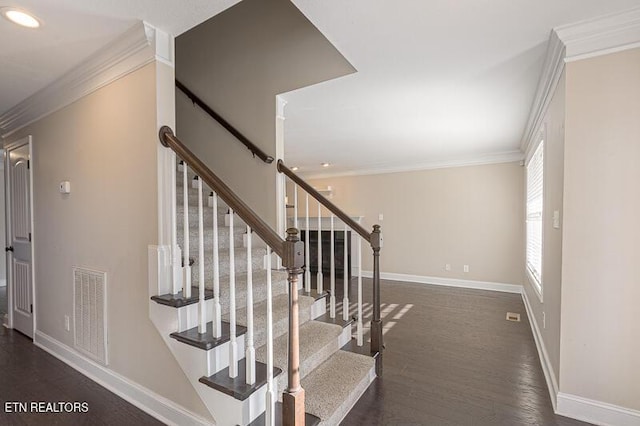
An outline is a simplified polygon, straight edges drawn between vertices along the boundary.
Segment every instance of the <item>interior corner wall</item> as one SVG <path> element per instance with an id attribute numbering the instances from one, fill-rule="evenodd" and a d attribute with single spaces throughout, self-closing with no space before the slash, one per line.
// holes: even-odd
<path id="1" fill-rule="evenodd" d="M 543 294 L 542 302 L 523 267 L 523 289 L 526 294 L 532 313 L 531 321 L 535 321 L 543 342 L 551 369 L 557 385 L 559 379 L 560 365 L 561 294 L 562 256 L 562 221 L 559 229 L 553 227 L 553 217 L 554 211 L 558 211 L 561 219 L 563 208 L 564 163 L 565 113 L 565 86 L 566 77 L 564 72 L 557 85 L 553 96 L 542 121 L 544 142 L 544 152 L 543 249 L 542 272 Z M 526 195 L 526 171 L 524 191 Z"/>
<path id="2" fill-rule="evenodd" d="M 276 157 L 276 95 L 354 72 L 354 68 L 298 9 L 290 0 L 244 0 L 176 38 L 176 75 L 179 80 L 268 155 Z M 239 141 L 180 92 L 176 91 L 176 135 L 261 217 L 276 229 L 276 164 L 266 164 L 256 157 Z"/>
<path id="3" fill-rule="evenodd" d="M 560 392 L 640 411 L 640 323 L 638 319 L 640 294 L 640 220 L 640 192 L 638 188 L 640 171 L 640 49 L 635 49 L 568 63 L 566 67 L 566 117 L 564 215 L 562 274 L 562 299 Z"/>
<path id="4" fill-rule="evenodd" d="M 156 64 L 152 63 L 109 84 L 66 107 L 20 130 L 5 142 L 12 142 L 29 135 L 33 136 L 34 229 L 33 233 L 36 297 L 37 330 L 72 348 L 74 344 L 73 333 L 65 331 L 64 315 L 73 316 L 73 266 L 85 267 L 107 272 L 108 368 L 121 375 L 161 395 L 206 418 L 211 417 L 149 318 L 148 271 L 147 245 L 158 243 L 157 178 L 157 153 Z M 60 195 L 57 184 L 64 180 L 71 181 L 71 194 Z"/>
<path id="5" fill-rule="evenodd" d="M 518 162 L 383 174 L 315 179 L 309 182 L 316 188 L 332 187 L 333 195 L 331 201 L 352 216 L 364 216 L 363 225 L 367 230 L 379 222 L 384 236 L 384 246 L 381 252 L 381 272 L 521 285 L 524 265 L 524 169 Z M 371 256 L 363 255 L 363 269 L 371 271 Z M 470 265 L 469 273 L 463 271 L 463 265 Z M 316 207 L 312 201 L 310 208 L 314 212 Z M 445 269 L 446 263 L 451 265 L 451 271 Z M 379 214 L 383 214 L 383 221 L 378 221 Z"/>

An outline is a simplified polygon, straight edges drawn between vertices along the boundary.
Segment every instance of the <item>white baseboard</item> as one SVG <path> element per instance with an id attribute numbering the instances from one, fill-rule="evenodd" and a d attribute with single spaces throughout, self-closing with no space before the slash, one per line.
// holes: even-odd
<path id="1" fill-rule="evenodd" d="M 548 388 L 551 401 L 555 412 L 557 413 L 557 400 L 559 389 L 554 370 L 549 358 L 547 350 L 531 306 L 525 289 L 523 287 L 522 292 L 522 297 L 527 314 L 534 339 L 545 378 Z"/>
<path id="2" fill-rule="evenodd" d="M 558 395 L 557 414 L 598 425 L 609 426 L 640 426 L 640 411 L 630 409 L 565 393 L 560 392 Z"/>
<path id="3" fill-rule="evenodd" d="M 214 423 L 207 420 L 196 414 L 189 411 L 170 400 L 157 394 L 150 390 L 94 362 L 83 356 L 70 347 L 37 330 L 34 337 L 34 344 L 67 364 L 81 373 L 162 422 L 169 425 L 210 425 Z"/>
<path id="4" fill-rule="evenodd" d="M 426 276 L 394 273 L 380 272 L 380 279 L 395 281 L 401 281 L 444 286 L 486 290 L 520 294 L 522 291 L 522 285 L 479 281 Z M 362 270 L 363 277 L 371 278 L 373 275 L 372 271 L 366 271 Z"/>

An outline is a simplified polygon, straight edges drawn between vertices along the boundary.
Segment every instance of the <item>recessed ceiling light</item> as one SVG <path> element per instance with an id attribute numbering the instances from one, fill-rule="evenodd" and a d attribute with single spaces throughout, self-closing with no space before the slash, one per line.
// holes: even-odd
<path id="1" fill-rule="evenodd" d="M 4 8 L 0 9 L 1 12 L 4 17 L 14 23 L 24 27 L 31 28 L 38 28 L 41 24 L 39 20 L 32 15 L 24 11 L 17 9 L 9 7 Z"/>
<path id="2" fill-rule="evenodd" d="M 295 166 L 290 169 L 293 171 L 298 171 L 299 169 L 299 167 Z"/>
<path id="3" fill-rule="evenodd" d="M 329 167 L 330 165 L 329 163 L 325 162 L 326 163 L 321 163 L 321 166 L 325 168 Z"/>

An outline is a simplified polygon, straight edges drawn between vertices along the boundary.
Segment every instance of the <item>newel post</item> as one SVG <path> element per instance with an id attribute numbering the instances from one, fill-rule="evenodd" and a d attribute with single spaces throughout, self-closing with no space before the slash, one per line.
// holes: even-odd
<path id="1" fill-rule="evenodd" d="M 378 377 L 382 376 L 383 344 L 383 326 L 381 318 L 380 276 L 380 251 L 382 244 L 382 235 L 379 225 L 374 225 L 370 243 L 373 250 L 373 317 L 371 323 L 371 353 L 378 353 L 376 360 L 376 374 Z"/>
<path id="2" fill-rule="evenodd" d="M 288 272 L 289 294 L 289 322 L 288 345 L 289 349 L 288 356 L 288 385 L 283 394 L 283 426 L 303 426 L 305 422 L 305 393 L 300 384 L 299 343 L 299 315 L 298 292 L 298 276 L 303 272 L 302 268 L 304 264 L 304 244 L 299 240 L 297 228 L 289 228 L 284 246 L 283 264 Z"/>

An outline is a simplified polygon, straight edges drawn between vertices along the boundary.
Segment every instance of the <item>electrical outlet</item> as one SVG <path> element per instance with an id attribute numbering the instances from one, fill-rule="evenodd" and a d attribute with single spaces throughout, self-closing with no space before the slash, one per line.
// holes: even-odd
<path id="1" fill-rule="evenodd" d="M 464 265 L 463 268 L 464 272 L 467 273 L 469 272 L 469 265 Z"/>
<path id="2" fill-rule="evenodd" d="M 67 315 L 64 316 L 65 325 L 65 329 L 68 333 L 70 330 L 70 317 Z"/>
<path id="3" fill-rule="evenodd" d="M 546 329 L 546 314 L 543 310 L 542 315 L 543 329 Z"/>
<path id="4" fill-rule="evenodd" d="M 447 263 L 446 265 L 445 263 L 445 269 L 446 271 L 450 271 L 451 269 L 451 265 Z"/>

